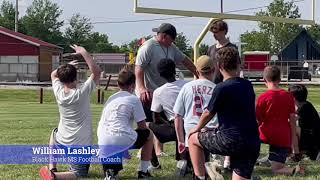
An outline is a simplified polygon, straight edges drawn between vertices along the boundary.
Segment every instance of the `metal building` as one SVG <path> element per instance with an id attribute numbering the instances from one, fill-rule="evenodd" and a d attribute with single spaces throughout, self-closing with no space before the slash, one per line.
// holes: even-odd
<path id="1" fill-rule="evenodd" d="M 42 81 L 49 81 L 51 72 L 55 67 L 59 65 L 59 60 L 61 56 L 63 49 L 60 47 L 43 41 L 36 38 L 19 33 L 5 28 L 0 26 L 0 81 L 5 81 L 9 82 L 16 81 L 31 81 L 35 82 Z"/>

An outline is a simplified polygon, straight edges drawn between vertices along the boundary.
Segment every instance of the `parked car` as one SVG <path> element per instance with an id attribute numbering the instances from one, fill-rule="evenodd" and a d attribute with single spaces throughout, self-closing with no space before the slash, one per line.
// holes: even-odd
<path id="1" fill-rule="evenodd" d="M 295 79 L 301 79 L 299 80 L 308 79 L 310 82 L 311 80 L 311 75 L 308 71 L 308 69 L 302 67 L 298 67 L 294 66 L 296 67 L 290 67 L 289 70 L 288 76 L 288 80 Z"/>

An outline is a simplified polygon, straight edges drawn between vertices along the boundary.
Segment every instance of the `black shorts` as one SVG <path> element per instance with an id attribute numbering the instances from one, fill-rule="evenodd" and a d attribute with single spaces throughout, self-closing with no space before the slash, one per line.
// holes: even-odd
<path id="1" fill-rule="evenodd" d="M 158 140 L 162 143 L 170 142 L 173 141 L 177 141 L 176 133 L 175 128 L 174 122 L 173 121 L 171 122 L 159 123 L 155 123 L 153 122 L 149 123 L 149 127 L 152 131 Z"/>
<path id="2" fill-rule="evenodd" d="M 150 134 L 150 130 L 148 129 L 137 129 L 135 130 L 137 133 L 137 138 L 135 142 L 131 148 L 129 149 L 139 149 L 143 147 L 143 146 L 147 141 Z M 115 174 L 113 175 L 117 175 L 119 171 L 121 171 L 123 168 L 122 162 L 121 164 L 102 164 L 103 169 L 104 173 L 107 172 L 111 172 Z"/>
<path id="3" fill-rule="evenodd" d="M 213 154 L 217 154 L 225 156 L 230 156 L 231 166 L 234 172 L 240 176 L 245 178 L 250 179 L 257 159 L 259 157 L 260 145 L 259 138 L 258 136 L 252 140 L 250 140 L 254 138 L 247 139 L 243 139 L 239 137 L 236 137 L 237 141 L 232 140 L 219 131 L 215 130 L 210 130 L 198 133 L 198 137 L 199 141 L 203 148 Z"/>
<path id="4" fill-rule="evenodd" d="M 137 129 L 135 130 L 137 134 L 137 138 L 135 142 L 131 148 L 129 149 L 138 149 L 142 148 L 147 141 L 149 137 L 150 133 L 150 130 L 148 129 Z"/>
<path id="5" fill-rule="evenodd" d="M 286 161 L 287 156 L 288 157 L 290 149 L 289 148 L 279 147 L 272 145 L 270 145 L 269 148 L 269 155 L 268 159 L 271 161 L 277 162 L 279 163 L 283 163 L 283 165 Z"/>

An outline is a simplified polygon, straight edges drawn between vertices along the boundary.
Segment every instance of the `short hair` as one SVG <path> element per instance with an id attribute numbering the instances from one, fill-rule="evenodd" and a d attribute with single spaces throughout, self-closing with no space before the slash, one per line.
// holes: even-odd
<path id="1" fill-rule="evenodd" d="M 76 67 L 70 64 L 63 64 L 65 65 L 61 65 L 57 70 L 57 77 L 59 78 L 60 82 L 64 83 L 65 84 L 71 83 L 75 81 L 76 81 L 77 77 L 77 71 Z"/>
<path id="2" fill-rule="evenodd" d="M 272 65 L 268 66 L 264 68 L 263 76 L 266 81 L 271 82 L 280 82 L 281 80 L 281 72 L 278 66 Z"/>
<path id="3" fill-rule="evenodd" d="M 303 85 L 291 85 L 288 90 L 294 97 L 298 102 L 305 102 L 307 100 L 308 92 L 307 88 Z"/>
<path id="4" fill-rule="evenodd" d="M 232 71 L 237 70 L 240 64 L 240 59 L 238 51 L 233 47 L 224 47 L 217 51 L 216 56 L 217 61 L 220 67 L 221 66 L 224 70 L 228 71 Z"/>
<path id="5" fill-rule="evenodd" d="M 225 21 L 221 20 L 216 20 L 218 21 L 214 21 L 211 26 L 210 29 L 211 33 L 212 32 L 215 30 L 221 31 L 225 31 L 225 34 L 229 33 L 228 32 L 228 25 Z"/>
<path id="6" fill-rule="evenodd" d="M 120 88 L 124 88 L 129 86 L 133 84 L 135 84 L 135 80 L 136 80 L 135 74 L 126 66 L 125 67 L 121 69 L 118 75 L 118 79 L 117 82 Z"/>
<path id="7" fill-rule="evenodd" d="M 166 58 L 162 59 L 161 59 L 157 66 L 158 71 L 161 77 L 162 77 L 167 80 L 171 78 L 175 77 L 176 71 L 176 66 L 173 60 Z"/>

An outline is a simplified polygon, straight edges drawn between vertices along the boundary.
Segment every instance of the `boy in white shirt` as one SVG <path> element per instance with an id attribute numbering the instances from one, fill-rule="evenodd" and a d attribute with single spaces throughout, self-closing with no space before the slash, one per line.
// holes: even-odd
<path id="1" fill-rule="evenodd" d="M 138 149 L 142 148 L 140 165 L 138 173 L 138 178 L 145 178 L 152 177 L 148 171 L 153 147 L 153 133 L 147 128 L 145 120 L 146 118 L 141 102 L 138 97 L 133 95 L 135 87 L 135 74 L 125 67 L 120 72 L 118 76 L 118 85 L 121 90 L 109 97 L 105 104 L 98 127 L 97 136 L 98 134 L 98 142 L 99 146 L 119 146 L 118 150 L 113 152 L 114 154 L 123 152 L 129 149 Z M 107 176 L 106 179 L 115 179 L 119 171 L 122 170 L 122 164 L 103 164 L 103 168 Z M 135 131 L 132 124 L 137 122 L 137 128 Z"/>
<path id="2" fill-rule="evenodd" d="M 151 107 L 151 111 L 153 111 L 154 118 L 154 122 L 149 123 L 149 128 L 154 132 L 155 136 L 160 143 L 164 143 L 172 141 L 176 141 L 176 160 L 180 161 L 180 155 L 177 148 L 177 140 L 175 128 L 174 123 L 174 116 L 173 107 L 176 101 L 176 99 L 181 89 L 186 82 L 187 81 L 181 80 L 176 80 L 175 78 L 176 70 L 176 66 L 173 60 L 167 58 L 160 60 L 157 66 L 158 71 L 161 77 L 168 81 L 163 85 L 155 90 L 153 94 L 153 99 Z"/>
<path id="3" fill-rule="evenodd" d="M 74 60 L 68 64 L 62 65 L 51 73 L 51 77 L 53 90 L 58 106 L 60 115 L 60 119 L 58 127 L 52 131 L 49 144 L 51 146 L 59 145 L 66 146 L 76 146 L 74 145 L 89 146 L 92 144 L 92 115 L 90 109 L 90 98 L 91 94 L 99 80 L 101 70 L 93 60 L 89 53 L 81 46 L 74 45 L 70 47 L 75 50 L 75 54 L 79 54 L 83 57 L 92 73 L 85 83 L 77 88 L 77 70 L 75 66 L 76 64 Z M 45 166 L 40 169 L 40 175 L 46 180 L 56 179 L 54 180 L 65 179 L 63 180 L 76 179 L 79 177 L 86 177 L 90 166 L 90 164 L 70 164 L 70 172 L 57 172 L 56 164 L 52 163 L 47 167 Z"/>
<path id="4" fill-rule="evenodd" d="M 212 95 L 214 89 L 216 85 L 212 82 L 213 78 L 214 66 L 213 60 L 209 56 L 203 55 L 197 59 L 196 66 L 197 72 L 199 75 L 199 79 L 186 83 L 182 88 L 176 100 L 173 110 L 175 114 L 175 126 L 177 135 L 178 143 L 178 149 L 180 153 L 188 150 L 188 138 L 189 132 L 192 128 L 196 127 L 199 122 L 200 117 L 205 108 L 207 107 Z M 206 127 L 209 128 L 215 128 L 218 124 L 216 118 L 213 118 Z M 210 161 L 209 160 L 209 153 L 205 153 L 206 157 L 206 162 Z M 186 166 L 187 162 L 182 163 Z"/>

